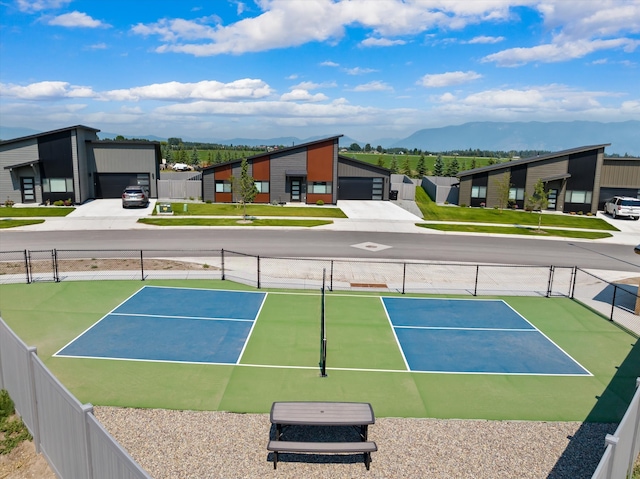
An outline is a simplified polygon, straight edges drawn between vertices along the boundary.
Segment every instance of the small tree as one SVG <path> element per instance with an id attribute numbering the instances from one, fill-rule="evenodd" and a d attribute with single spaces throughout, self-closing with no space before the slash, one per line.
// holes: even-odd
<path id="1" fill-rule="evenodd" d="M 540 178 L 534 185 L 534 190 L 531 196 L 527 197 L 526 204 L 527 202 L 527 207 L 534 211 L 539 211 L 538 232 L 541 226 L 542 211 L 548 207 L 548 193 L 549 192 L 545 191 L 544 184 Z"/>
<path id="2" fill-rule="evenodd" d="M 417 164 L 417 173 L 419 178 L 422 178 L 426 173 L 426 167 L 425 158 L 424 154 L 421 154 Z"/>
<path id="3" fill-rule="evenodd" d="M 390 169 L 393 174 L 399 173 L 398 172 L 398 163 L 397 159 L 395 155 L 393 155 L 391 161 L 389 169 Z"/>
<path id="4" fill-rule="evenodd" d="M 195 147 L 192 149 L 191 158 L 191 164 L 194 166 L 198 166 L 200 161 L 199 160 L 199 155 L 197 150 Z"/>
<path id="5" fill-rule="evenodd" d="M 247 220 L 246 207 L 247 203 L 252 203 L 258 193 L 258 191 L 256 187 L 254 178 L 248 174 L 248 163 L 245 157 L 243 158 L 241 164 L 241 173 L 239 178 L 231 176 L 232 188 L 233 193 L 239 198 L 243 208 L 243 218 Z"/>
<path id="6" fill-rule="evenodd" d="M 443 176 L 444 172 L 444 163 L 441 155 L 438 155 L 434 163 L 434 171 L 433 169 L 434 176 Z"/>
<path id="7" fill-rule="evenodd" d="M 456 157 L 454 157 L 448 162 L 447 162 L 444 173 L 444 176 L 453 177 L 457 175 L 459 171 L 459 166 L 458 161 Z"/>
<path id="8" fill-rule="evenodd" d="M 410 158 L 406 157 L 405 158 L 402 163 L 401 170 L 400 168 L 400 173 L 407 176 L 411 176 L 411 169 L 409 159 Z"/>
<path id="9" fill-rule="evenodd" d="M 377 166 L 384 167 L 385 167 L 385 163 L 384 158 L 383 156 L 379 156 L 377 162 Z"/>
<path id="10" fill-rule="evenodd" d="M 508 206 L 510 197 L 511 181 L 511 176 L 510 172 L 506 172 L 501 179 L 496 182 L 496 189 L 498 204 L 499 208 L 502 210 Z"/>

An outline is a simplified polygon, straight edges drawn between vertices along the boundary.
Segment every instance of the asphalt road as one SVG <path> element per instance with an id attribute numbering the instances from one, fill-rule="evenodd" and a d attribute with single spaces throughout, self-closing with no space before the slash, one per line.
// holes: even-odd
<path id="1" fill-rule="evenodd" d="M 412 260 L 554 266 L 575 266 L 592 269 L 640 272 L 640 255 L 635 254 L 632 246 L 572 240 L 545 240 L 499 237 L 488 237 L 457 235 L 392 233 L 384 232 L 358 232 L 291 230 L 263 230 L 217 229 L 182 229 L 22 232 L 7 230 L 0 232 L 0 251 L 38 250 L 141 250 L 227 250 L 254 255 L 278 257 L 345 258 Z M 372 243 L 389 247 L 384 249 L 353 247 L 363 243 Z"/>

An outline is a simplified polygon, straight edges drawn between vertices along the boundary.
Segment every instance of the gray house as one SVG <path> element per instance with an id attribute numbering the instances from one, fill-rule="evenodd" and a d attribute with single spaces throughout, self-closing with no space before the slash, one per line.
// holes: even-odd
<path id="1" fill-rule="evenodd" d="M 124 188 L 130 185 L 142 185 L 148 187 L 151 197 L 157 197 L 157 182 L 161 160 L 160 144 L 156 142 L 134 141 L 100 141 L 97 136 L 99 130 L 81 125 L 70 127 L 0 142 L 0 203 L 10 199 L 16 203 L 46 204 L 61 200 L 70 200 L 74 203 L 82 203 L 89 199 L 102 198 L 119 198 Z"/>

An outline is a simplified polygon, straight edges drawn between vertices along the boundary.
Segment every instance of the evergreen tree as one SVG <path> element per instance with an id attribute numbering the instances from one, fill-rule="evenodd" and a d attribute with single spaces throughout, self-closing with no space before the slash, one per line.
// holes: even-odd
<path id="1" fill-rule="evenodd" d="M 421 154 L 417 164 L 417 173 L 419 178 L 422 178 L 426 173 L 426 169 L 425 158 L 424 154 Z"/>
<path id="2" fill-rule="evenodd" d="M 434 176 L 443 176 L 444 174 L 444 163 L 441 155 L 438 155 L 434 163 L 434 170 L 433 172 Z"/>
<path id="3" fill-rule="evenodd" d="M 406 156 L 403 162 L 400 171 L 400 173 L 407 176 L 411 176 L 411 170 L 409 160 L 408 156 L 407 158 Z"/>
<path id="4" fill-rule="evenodd" d="M 197 150 L 195 147 L 192 149 L 191 158 L 191 164 L 194 166 L 198 166 L 200 162 L 199 157 L 199 155 Z"/>
<path id="5" fill-rule="evenodd" d="M 391 161 L 390 168 L 389 168 L 393 174 L 399 173 L 398 172 L 398 164 L 397 159 L 395 155 L 393 155 Z"/>
<path id="6" fill-rule="evenodd" d="M 458 162 L 457 157 L 453 157 L 449 162 L 447 162 L 444 173 L 444 176 L 453 177 L 457 175 L 459 171 L 459 166 Z"/>
<path id="7" fill-rule="evenodd" d="M 215 164 L 222 163 L 223 161 L 222 155 L 220 151 L 221 150 L 217 150 L 216 152 L 215 159 Z"/>
<path id="8" fill-rule="evenodd" d="M 384 157 L 383 156 L 379 156 L 377 162 L 377 166 L 384 167 L 385 167 Z"/>

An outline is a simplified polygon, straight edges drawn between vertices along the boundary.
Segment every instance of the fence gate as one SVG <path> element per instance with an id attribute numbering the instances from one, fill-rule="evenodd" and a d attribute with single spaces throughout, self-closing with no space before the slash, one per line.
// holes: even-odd
<path id="1" fill-rule="evenodd" d="M 27 283 L 36 282 L 58 281 L 57 272 L 57 262 L 55 250 L 31 250 L 27 252 Z"/>

